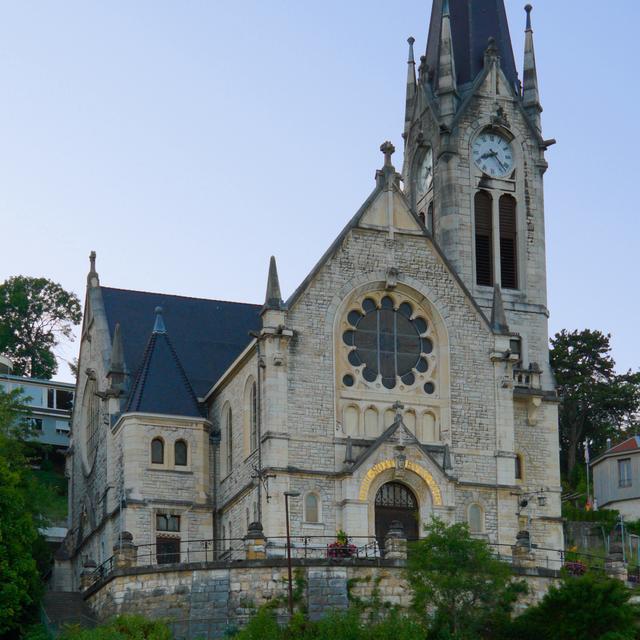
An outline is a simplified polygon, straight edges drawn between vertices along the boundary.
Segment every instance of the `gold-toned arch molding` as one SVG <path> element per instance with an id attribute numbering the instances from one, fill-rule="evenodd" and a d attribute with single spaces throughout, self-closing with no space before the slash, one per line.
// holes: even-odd
<path id="1" fill-rule="evenodd" d="M 361 483 L 359 494 L 359 500 L 367 501 L 371 484 L 376 477 L 385 471 L 396 467 L 396 460 L 386 459 L 372 466 L 367 472 Z M 432 495 L 434 506 L 442 506 L 442 496 L 440 488 L 429 471 L 420 465 L 412 461 L 406 461 L 405 468 L 411 471 L 423 479 L 429 488 Z"/>

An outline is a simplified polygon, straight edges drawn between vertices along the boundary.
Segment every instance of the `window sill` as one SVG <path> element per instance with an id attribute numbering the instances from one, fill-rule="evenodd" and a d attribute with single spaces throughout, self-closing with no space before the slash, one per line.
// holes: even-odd
<path id="1" fill-rule="evenodd" d="M 189 468 L 185 468 L 164 466 L 152 466 L 147 468 L 148 471 L 170 472 L 174 472 L 183 474 L 188 475 L 193 475 L 193 471 Z"/>
<path id="2" fill-rule="evenodd" d="M 306 528 L 318 530 L 324 529 L 325 525 L 321 522 L 306 522 L 302 521 L 301 525 Z"/>

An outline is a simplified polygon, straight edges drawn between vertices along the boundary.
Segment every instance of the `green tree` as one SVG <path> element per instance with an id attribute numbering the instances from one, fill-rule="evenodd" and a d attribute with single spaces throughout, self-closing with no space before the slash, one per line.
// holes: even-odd
<path id="1" fill-rule="evenodd" d="M 0 637 L 8 637 L 23 630 L 30 621 L 38 604 L 42 589 L 41 579 L 33 552 L 40 546 L 41 537 L 38 532 L 38 525 L 43 523 L 35 508 L 44 501 L 43 490 L 37 483 L 30 469 L 26 454 L 27 446 L 23 434 L 29 436 L 28 427 L 21 416 L 24 408 L 21 404 L 19 392 L 5 393 L 0 389 Z"/>
<path id="2" fill-rule="evenodd" d="M 560 331 L 551 341 L 550 363 L 555 374 L 561 400 L 560 415 L 560 430 L 561 454 L 564 471 L 570 476 L 578 461 L 578 453 L 585 438 L 591 442 L 594 452 L 603 451 L 607 437 L 617 438 L 637 423 L 640 406 L 640 373 L 629 372 L 622 374 L 615 373 L 615 363 L 611 355 L 610 335 L 588 329 L 574 332 Z"/>
<path id="3" fill-rule="evenodd" d="M 427 626 L 431 629 L 429 639 L 473 640 L 487 638 L 497 638 L 510 623 L 510 614 L 519 594 L 527 591 L 523 582 L 512 582 L 511 566 L 494 558 L 486 541 L 472 538 L 466 524 L 459 523 L 448 526 L 441 520 L 435 518 L 425 528 L 426 536 L 413 545 L 408 557 L 408 579 L 413 591 L 412 605 L 415 613 L 427 620 Z"/>
<path id="4" fill-rule="evenodd" d="M 0 285 L 0 352 L 11 358 L 14 364 L 14 374 L 49 379 L 57 372 L 57 364 L 53 349 L 57 346 L 60 336 L 72 339 L 72 328 L 80 323 L 81 317 L 80 301 L 74 293 L 67 292 L 58 284 L 44 278 L 36 278 L 20 276 L 10 278 Z"/>
<path id="5" fill-rule="evenodd" d="M 594 572 L 589 572 L 583 576 L 567 578 L 558 588 L 552 586 L 538 606 L 531 607 L 514 621 L 512 632 L 513 640 L 628 640 L 633 640 L 636 636 L 636 608 L 629 602 L 632 592 L 621 581 L 607 578 Z"/>

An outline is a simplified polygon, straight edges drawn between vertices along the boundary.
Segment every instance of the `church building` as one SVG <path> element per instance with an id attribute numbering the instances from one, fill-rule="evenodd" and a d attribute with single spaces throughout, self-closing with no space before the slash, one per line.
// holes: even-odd
<path id="1" fill-rule="evenodd" d="M 526 7 L 524 68 L 519 79 L 503 0 L 433 0 L 426 53 L 415 61 L 413 37 L 409 41 L 402 163 L 392 144 L 385 141 L 373 191 L 296 290 L 285 300 L 281 295 L 275 258 L 269 266 L 264 304 L 247 304 L 111 288 L 101 283 L 92 253 L 88 277 L 68 468 L 70 480 L 70 531 L 65 544 L 73 589 L 87 561 L 106 562 L 122 535 L 147 549 L 149 563 L 179 562 L 188 541 L 209 541 L 216 559 L 233 558 L 239 540 L 260 527 L 276 550 L 286 531 L 286 492 L 293 538 L 332 539 L 342 529 L 355 545 L 378 545 L 381 553 L 391 522 L 400 521 L 407 539 L 418 538 L 431 518 L 468 523 L 472 533 L 508 550 L 523 529 L 540 549 L 562 549 L 557 399 L 549 361 L 543 179 L 547 166 L 544 153 L 554 141 L 543 138 L 530 5 Z"/>

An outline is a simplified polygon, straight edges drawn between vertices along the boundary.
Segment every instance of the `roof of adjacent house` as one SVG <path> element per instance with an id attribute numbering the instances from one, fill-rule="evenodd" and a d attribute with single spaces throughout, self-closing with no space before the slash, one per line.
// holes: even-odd
<path id="1" fill-rule="evenodd" d="M 640 436 L 635 435 L 615 445 L 608 449 L 603 453 L 592 461 L 591 465 L 595 464 L 607 457 L 636 451 L 640 451 Z"/>
<path id="2" fill-rule="evenodd" d="M 116 323 L 120 323 L 125 363 L 134 381 L 138 378 L 143 364 L 150 366 L 155 362 L 173 366 L 175 355 L 189 384 L 196 396 L 203 397 L 249 343 L 251 339 L 249 332 L 260 328 L 259 305 L 194 298 L 105 287 L 100 287 L 110 333 L 114 334 Z M 163 308 L 162 314 L 170 336 L 170 341 L 150 338 L 156 306 Z M 140 400 L 145 406 L 149 406 L 150 399 L 156 396 L 160 404 L 165 402 L 159 397 L 164 391 L 162 381 L 154 378 L 153 385 L 148 387 Z M 152 353 L 146 353 L 148 345 Z"/>
<path id="3" fill-rule="evenodd" d="M 426 62 L 434 73 L 434 84 L 439 62 L 443 9 L 448 1 L 455 68 L 458 86 L 472 82 L 484 68 L 484 55 L 490 37 L 495 39 L 500 59 L 501 67 L 512 87 L 516 86 L 518 79 L 505 7 L 504 0 L 433 0 L 426 56 Z"/>

